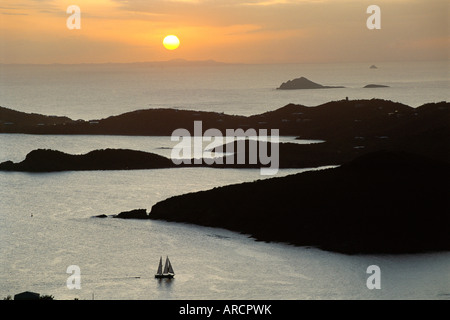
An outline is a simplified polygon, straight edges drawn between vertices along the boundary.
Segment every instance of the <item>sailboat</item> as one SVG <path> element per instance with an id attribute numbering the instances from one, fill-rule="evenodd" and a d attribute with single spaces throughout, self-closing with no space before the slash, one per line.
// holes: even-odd
<path id="1" fill-rule="evenodd" d="M 162 267 L 162 258 L 161 256 L 160 261 L 158 267 L 157 273 L 155 274 L 155 278 L 173 278 L 175 274 L 169 259 L 168 256 L 166 259 L 164 269 Z"/>

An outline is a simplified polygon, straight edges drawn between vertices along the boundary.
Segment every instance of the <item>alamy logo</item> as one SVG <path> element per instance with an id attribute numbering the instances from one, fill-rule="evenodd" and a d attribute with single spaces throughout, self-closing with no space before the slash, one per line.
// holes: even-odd
<path id="1" fill-rule="evenodd" d="M 372 275 L 367 278 L 366 284 L 367 288 L 371 290 L 374 289 L 381 289 L 381 271 L 379 266 L 375 265 L 372 265 L 367 268 L 366 273 Z"/>
<path id="2" fill-rule="evenodd" d="M 367 8 L 367 12 L 368 14 L 373 13 L 368 18 L 366 22 L 366 25 L 369 30 L 377 29 L 381 29 L 381 10 L 379 6 L 375 5 L 371 5 Z"/>
<path id="3" fill-rule="evenodd" d="M 180 141 L 172 150 L 171 157 L 173 163 L 177 165 L 184 164 L 200 164 L 204 163 L 209 165 L 216 164 L 223 164 L 225 158 L 226 164 L 235 164 L 235 156 L 229 156 L 226 157 L 220 156 L 213 157 L 211 151 L 213 148 L 216 154 L 223 154 L 223 148 L 225 143 L 226 149 L 225 154 L 232 155 L 236 154 L 234 148 L 236 143 L 237 149 L 236 157 L 237 159 L 236 164 L 245 164 L 248 157 L 248 164 L 254 165 L 259 164 L 268 167 L 261 167 L 260 170 L 261 175 L 274 175 L 278 172 L 279 164 L 279 129 L 271 129 L 270 137 L 267 134 L 267 129 L 260 129 L 258 133 L 255 129 L 226 129 L 226 135 L 224 138 L 220 129 L 210 128 L 203 133 L 202 126 L 202 121 L 194 121 L 194 133 L 193 138 L 187 129 L 180 128 L 173 131 L 170 141 Z M 247 140 L 249 148 L 247 158 L 245 150 Z M 203 145 L 204 141 L 209 143 L 205 148 Z M 270 142 L 270 156 L 268 145 Z"/>
<path id="4" fill-rule="evenodd" d="M 81 29 L 81 11 L 79 7 L 75 5 L 71 5 L 67 8 L 66 12 L 67 14 L 71 14 L 67 19 L 66 21 L 66 25 L 69 30 L 77 29 Z"/>
<path id="5" fill-rule="evenodd" d="M 76 289 L 81 289 L 81 271 L 79 266 L 75 265 L 71 265 L 67 268 L 66 273 L 71 274 L 67 279 L 66 284 L 66 285 L 69 290 Z"/>

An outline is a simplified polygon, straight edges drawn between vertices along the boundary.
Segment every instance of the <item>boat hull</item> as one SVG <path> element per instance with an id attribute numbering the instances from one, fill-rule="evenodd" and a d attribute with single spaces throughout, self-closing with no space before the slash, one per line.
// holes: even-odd
<path id="1" fill-rule="evenodd" d="M 155 278 L 159 279 L 166 278 L 171 279 L 175 276 L 172 274 L 157 274 L 156 273 Z"/>

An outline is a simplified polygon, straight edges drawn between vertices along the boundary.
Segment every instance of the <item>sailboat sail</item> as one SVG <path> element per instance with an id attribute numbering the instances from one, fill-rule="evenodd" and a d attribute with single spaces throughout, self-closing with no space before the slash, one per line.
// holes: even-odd
<path id="1" fill-rule="evenodd" d="M 166 258 L 164 269 L 163 273 L 166 274 L 168 273 L 168 258 Z"/>
<path id="2" fill-rule="evenodd" d="M 162 275 L 162 258 L 161 256 L 157 272 L 157 275 Z"/>
<path id="3" fill-rule="evenodd" d="M 172 266 L 168 257 L 167 256 L 166 260 L 163 273 L 166 274 L 174 274 L 174 272 Z"/>
<path id="4" fill-rule="evenodd" d="M 168 261 L 168 273 L 174 274 L 174 271 L 170 262 L 171 261 L 167 259 Z"/>

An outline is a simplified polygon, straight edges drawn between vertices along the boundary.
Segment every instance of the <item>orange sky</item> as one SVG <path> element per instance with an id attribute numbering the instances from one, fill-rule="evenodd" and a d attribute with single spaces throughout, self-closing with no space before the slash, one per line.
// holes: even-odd
<path id="1" fill-rule="evenodd" d="M 376 1 L 354 0 L 250 0 L 243 1 L 207 0 L 100 0 L 96 1 L 72 0 L 2 0 L 0 7 L 0 63 L 78 63 L 154 61 L 176 59 L 201 60 L 212 59 L 225 62 L 262 63 L 307 62 L 365 62 L 413 60 L 443 60 L 449 58 L 450 43 L 449 28 L 449 0 L 382 0 Z M 366 10 L 370 4 L 377 4 L 381 9 L 381 30 L 368 30 L 366 26 L 367 15 Z M 67 7 L 74 4 L 81 8 L 81 30 L 70 30 L 66 27 Z M 178 49 L 169 52 L 163 47 L 162 41 L 167 34 L 176 34 L 182 43 Z"/>

